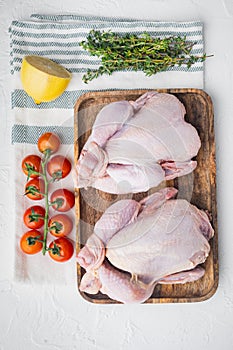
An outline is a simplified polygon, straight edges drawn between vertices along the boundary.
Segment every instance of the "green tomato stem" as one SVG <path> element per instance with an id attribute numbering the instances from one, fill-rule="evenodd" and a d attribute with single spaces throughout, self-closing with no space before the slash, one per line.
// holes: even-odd
<path id="1" fill-rule="evenodd" d="M 44 232 L 43 243 L 42 254 L 45 255 L 48 250 L 47 245 L 48 228 L 49 210 L 49 201 L 48 197 L 49 181 L 47 177 L 46 166 L 51 154 L 50 150 L 46 150 L 44 154 L 44 157 L 41 163 L 42 171 L 42 175 L 44 180 L 45 186 L 45 191 L 44 195 L 45 203 L 45 208 L 44 227 Z"/>

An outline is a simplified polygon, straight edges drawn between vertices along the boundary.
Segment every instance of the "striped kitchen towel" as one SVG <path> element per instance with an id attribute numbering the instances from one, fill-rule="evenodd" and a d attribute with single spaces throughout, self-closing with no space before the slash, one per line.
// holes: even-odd
<path id="1" fill-rule="evenodd" d="M 64 283 L 70 283 L 76 274 L 74 259 L 64 264 L 57 265 L 47 257 L 43 257 L 39 254 L 35 256 L 27 256 L 21 253 L 19 246 L 19 241 L 22 233 L 26 231 L 22 218 L 24 211 L 34 203 L 23 196 L 25 182 L 26 180 L 20 168 L 22 159 L 28 154 L 34 153 L 39 154 L 36 145 L 39 136 L 45 132 L 52 131 L 60 136 L 62 144 L 59 152 L 66 155 L 73 161 L 73 110 L 75 103 L 79 96 L 88 91 L 124 89 L 187 88 L 203 88 L 203 62 L 196 63 L 189 70 L 185 67 L 173 67 L 169 71 L 160 73 L 155 76 L 147 77 L 141 72 L 124 71 L 115 73 L 111 76 L 104 75 L 86 84 L 82 80 L 82 76 L 88 68 L 97 68 L 100 62 L 97 58 L 89 55 L 79 44 L 87 35 L 91 29 L 110 30 L 120 33 L 130 33 L 139 34 L 147 32 L 155 37 L 162 37 L 174 35 L 186 35 L 187 40 L 197 42 L 192 53 L 203 55 L 203 25 L 200 21 L 182 22 L 166 22 L 84 16 L 68 15 L 32 15 L 29 21 L 21 20 L 13 21 L 10 28 L 11 44 L 11 71 L 13 79 L 13 88 L 11 97 L 14 117 L 14 124 L 12 130 L 12 141 L 15 151 L 15 176 L 16 196 L 15 200 L 16 206 L 16 223 L 15 227 L 16 245 L 15 274 L 18 281 Z M 20 79 L 20 70 L 23 57 L 32 54 L 47 57 L 62 65 L 72 73 L 72 79 L 66 91 L 57 99 L 49 103 L 42 103 L 38 105 L 24 92 Z M 73 182 L 70 175 L 58 185 L 71 189 L 73 188 Z M 75 229 L 70 236 L 75 240 Z M 74 212 L 70 212 L 71 216 L 74 220 Z"/>

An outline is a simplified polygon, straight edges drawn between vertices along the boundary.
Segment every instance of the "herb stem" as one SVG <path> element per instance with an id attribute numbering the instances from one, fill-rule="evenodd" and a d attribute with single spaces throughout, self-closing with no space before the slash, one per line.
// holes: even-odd
<path id="1" fill-rule="evenodd" d="M 124 62 L 130 62 L 134 63 L 141 62 L 145 62 L 147 61 L 146 57 L 145 59 L 141 59 L 133 58 L 131 59 L 124 59 Z M 169 61 L 169 63 L 174 63 L 174 64 L 179 61 L 184 61 L 185 59 L 185 57 L 179 58 L 173 58 L 168 57 Z M 164 59 L 151 59 L 151 62 L 158 63 L 164 62 Z M 111 59 L 113 60 L 104 60 L 105 63 L 116 63 L 119 61 L 117 60 Z M 202 58 L 202 56 L 196 56 L 196 58 Z M 206 56 L 206 57 L 210 57 L 214 55 L 208 55 L 210 56 Z"/>

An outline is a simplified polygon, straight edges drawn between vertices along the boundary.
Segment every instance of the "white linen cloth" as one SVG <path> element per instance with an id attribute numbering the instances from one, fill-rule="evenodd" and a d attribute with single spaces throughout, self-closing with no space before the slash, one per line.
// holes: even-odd
<path id="1" fill-rule="evenodd" d="M 19 241 L 22 234 L 28 230 L 23 222 L 23 213 L 30 205 L 43 205 L 43 201 L 32 201 L 23 196 L 26 178 L 21 169 L 22 159 L 29 154 L 39 154 L 36 144 L 39 136 L 48 131 L 52 131 L 58 134 L 62 143 L 58 153 L 67 156 L 73 163 L 73 109 L 76 101 L 84 92 L 89 91 L 125 89 L 188 88 L 203 88 L 203 76 L 204 66 L 203 62 L 196 63 L 189 70 L 185 67 L 175 67 L 169 70 L 147 78 L 144 73 L 128 71 L 116 72 L 111 76 L 104 75 L 86 84 L 82 80 L 82 76 L 88 68 L 97 68 L 100 62 L 96 57 L 92 57 L 79 45 L 80 41 L 84 40 L 91 29 L 110 30 L 120 33 L 128 32 L 138 34 L 147 32 L 156 37 L 161 37 L 175 35 L 186 35 L 187 40 L 196 42 L 193 53 L 203 55 L 203 25 L 200 21 L 184 22 L 164 22 L 153 20 L 149 21 L 141 20 L 93 17 L 89 16 L 63 15 L 52 16 L 48 15 L 32 15 L 29 20 L 23 20 L 13 21 L 10 28 L 11 44 L 11 70 L 13 82 L 12 97 L 12 106 L 14 118 L 14 124 L 12 130 L 12 140 L 15 152 L 15 205 L 16 209 L 15 226 L 15 279 L 22 282 L 75 284 L 76 273 L 75 256 L 67 263 L 56 263 L 47 256 L 43 257 L 40 253 L 36 255 L 28 256 L 22 253 L 19 247 Z M 32 54 L 47 57 L 62 65 L 72 73 L 72 80 L 63 95 L 49 103 L 42 103 L 38 105 L 23 90 L 20 78 L 20 70 L 23 57 Z M 63 187 L 73 190 L 72 176 L 70 176 L 51 186 L 51 190 L 55 188 Z M 75 241 L 75 225 L 70 237 Z M 68 213 L 75 220 L 74 208 Z M 53 211 L 50 215 L 58 213 Z M 49 240 L 53 239 L 50 235 Z"/>

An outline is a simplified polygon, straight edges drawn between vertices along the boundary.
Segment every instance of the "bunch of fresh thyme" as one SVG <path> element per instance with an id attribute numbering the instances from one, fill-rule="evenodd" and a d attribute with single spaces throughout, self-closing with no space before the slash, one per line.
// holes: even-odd
<path id="1" fill-rule="evenodd" d="M 163 38 L 154 38 L 146 32 L 139 36 L 131 34 L 120 35 L 110 31 L 104 32 L 93 30 L 91 30 L 87 37 L 86 41 L 83 41 L 79 44 L 93 56 L 96 56 L 100 58 L 102 63 L 98 69 L 94 70 L 88 69 L 86 75 L 85 73 L 82 80 L 86 83 L 101 75 L 106 74 L 110 75 L 115 71 L 125 70 L 142 71 L 148 76 L 167 70 L 171 67 L 178 65 L 178 66 L 185 65 L 189 68 L 196 62 L 205 60 L 207 56 L 205 54 L 201 56 L 193 55 L 191 52 L 195 43 L 186 40 L 186 37 L 174 36 Z"/>

